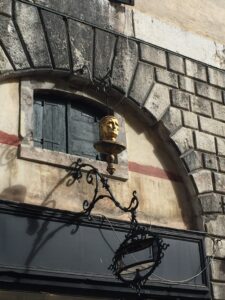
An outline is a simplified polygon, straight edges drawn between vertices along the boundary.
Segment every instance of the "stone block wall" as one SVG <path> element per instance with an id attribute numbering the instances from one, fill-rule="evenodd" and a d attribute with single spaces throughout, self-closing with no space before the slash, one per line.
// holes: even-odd
<path id="1" fill-rule="evenodd" d="M 81 76 L 88 81 L 92 78 L 97 80 L 103 77 L 110 71 L 113 87 L 122 96 L 118 101 L 124 99 L 140 113 L 147 116 L 151 125 L 162 124 L 165 143 L 172 144 L 176 150 L 175 159 L 179 160 L 179 164 L 185 166 L 186 174 L 192 181 L 195 191 L 192 201 L 201 207 L 201 220 L 207 233 L 221 240 L 221 249 L 214 254 L 210 240 L 206 244 L 207 253 L 214 256 L 211 265 L 211 272 L 212 290 L 214 299 L 225 299 L 225 183 L 225 72 L 207 65 L 157 47 L 136 39 L 124 36 L 114 31 L 73 18 L 62 12 L 57 13 L 19 1 L 0 0 L 0 79 L 12 78 L 19 76 L 42 73 L 58 76 Z M 85 66 L 85 71 L 82 75 L 78 71 Z"/>

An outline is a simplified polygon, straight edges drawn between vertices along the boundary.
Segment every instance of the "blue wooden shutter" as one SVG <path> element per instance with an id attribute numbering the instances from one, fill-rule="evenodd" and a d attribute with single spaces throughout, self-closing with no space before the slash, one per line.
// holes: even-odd
<path id="1" fill-rule="evenodd" d="M 34 102 L 34 146 L 41 147 L 45 149 L 53 150 L 57 151 L 66 152 L 67 148 L 66 135 L 66 105 L 57 101 L 53 100 L 44 100 L 36 99 Z"/>
<path id="2" fill-rule="evenodd" d="M 92 158 L 97 158 L 98 154 L 93 145 L 99 138 L 99 132 L 98 119 L 95 115 L 95 112 L 90 109 L 87 109 L 84 104 L 83 106 L 79 105 L 70 105 L 68 111 L 68 137 L 69 153 L 72 154 L 84 156 Z"/>
<path id="3" fill-rule="evenodd" d="M 34 102 L 34 111 L 33 109 L 34 117 L 34 127 L 33 134 L 34 146 L 37 147 L 41 147 L 42 149 L 43 139 L 43 133 L 42 135 L 43 129 L 43 101 L 39 99 L 36 99 Z"/>

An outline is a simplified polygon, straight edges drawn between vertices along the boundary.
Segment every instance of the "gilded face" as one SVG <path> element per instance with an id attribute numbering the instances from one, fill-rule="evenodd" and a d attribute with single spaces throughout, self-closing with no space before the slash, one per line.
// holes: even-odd
<path id="1" fill-rule="evenodd" d="M 119 123 L 116 117 L 112 116 L 105 116 L 100 122 L 100 131 L 101 139 L 104 140 L 110 140 L 115 141 L 119 133 Z"/>

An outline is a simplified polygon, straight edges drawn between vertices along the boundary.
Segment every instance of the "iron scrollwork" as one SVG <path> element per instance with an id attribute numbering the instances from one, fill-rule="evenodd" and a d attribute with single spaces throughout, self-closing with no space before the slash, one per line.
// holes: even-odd
<path id="1" fill-rule="evenodd" d="M 90 215 L 97 202 L 101 200 L 106 198 L 112 201 L 118 208 L 126 213 L 131 213 L 131 224 L 137 224 L 136 215 L 136 211 L 139 204 L 138 197 L 137 199 L 136 191 L 133 191 L 133 195 L 131 199 L 130 203 L 128 207 L 123 207 L 113 194 L 111 190 L 108 182 L 108 178 L 101 174 L 98 169 L 91 165 L 86 163 L 83 163 L 81 159 L 79 159 L 71 165 L 68 176 L 69 178 L 67 182 L 67 186 L 74 185 L 75 181 L 79 181 L 83 176 L 84 173 L 86 173 L 86 179 L 87 183 L 91 185 L 95 185 L 94 194 L 91 201 L 85 200 L 83 202 L 83 210 L 78 214 L 81 216 L 85 216 L 90 217 Z M 101 183 L 102 187 L 106 192 L 104 195 L 99 193 Z"/>
<path id="2" fill-rule="evenodd" d="M 97 168 L 87 163 L 83 163 L 81 159 L 79 159 L 71 165 L 68 175 L 67 185 L 70 186 L 83 177 L 84 172 L 86 172 L 86 179 L 87 183 L 94 186 L 94 194 L 91 201 L 85 200 L 83 202 L 83 211 L 79 212 L 79 216 L 85 216 L 90 217 L 93 209 L 98 201 L 105 198 L 110 199 L 114 204 L 117 207 L 124 212 L 131 214 L 131 219 L 129 231 L 126 235 L 124 240 L 116 251 L 112 260 L 112 264 L 108 267 L 117 278 L 131 287 L 136 289 L 138 293 L 149 277 L 160 263 L 165 251 L 169 245 L 164 243 L 162 239 L 156 234 L 152 232 L 144 226 L 139 225 L 136 218 L 136 213 L 139 203 L 135 190 L 128 207 L 123 207 L 117 199 L 116 199 L 111 190 L 108 182 L 108 178 L 100 173 Z M 104 194 L 100 194 L 100 185 L 107 192 Z M 140 258 L 140 252 L 142 253 Z"/>

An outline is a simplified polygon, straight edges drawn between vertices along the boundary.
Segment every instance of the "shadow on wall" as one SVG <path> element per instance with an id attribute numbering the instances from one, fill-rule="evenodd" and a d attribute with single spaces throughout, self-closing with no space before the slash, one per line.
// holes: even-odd
<path id="1" fill-rule="evenodd" d="M 0 199 L 5 200 L 16 201 L 14 202 L 24 203 L 25 201 L 27 190 L 25 186 L 21 185 L 14 185 L 12 186 L 7 188 L 2 191 L 0 195 Z"/>

